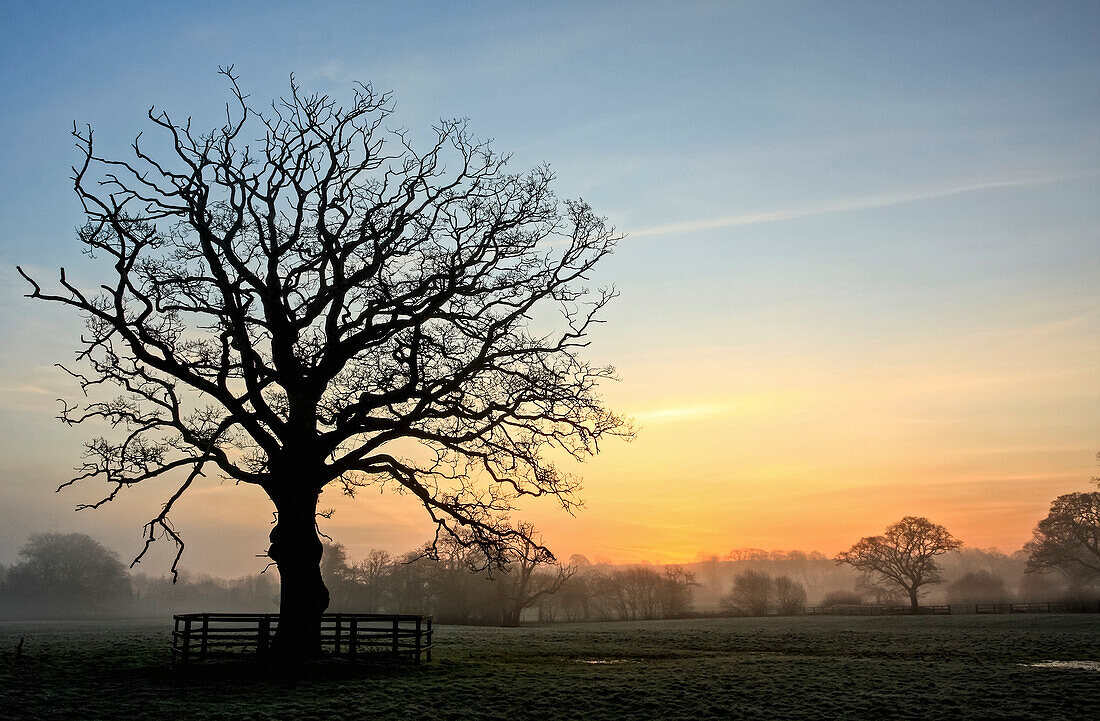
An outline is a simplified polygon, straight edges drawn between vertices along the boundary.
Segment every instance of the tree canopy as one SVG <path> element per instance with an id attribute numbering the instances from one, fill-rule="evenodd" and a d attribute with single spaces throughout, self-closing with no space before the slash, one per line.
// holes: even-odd
<path id="1" fill-rule="evenodd" d="M 917 607 L 919 590 L 923 585 L 940 582 L 939 567 L 934 557 L 960 547 L 962 542 L 954 538 L 944 526 L 932 523 L 928 518 L 908 516 L 887 527 L 883 535 L 862 538 L 850 549 L 839 554 L 836 559 L 838 563 L 846 563 L 882 582 L 899 586 L 908 594 L 913 607 Z"/>
<path id="2" fill-rule="evenodd" d="M 415 498 L 443 534 L 457 532 L 494 564 L 506 564 L 510 547 L 531 540 L 506 520 L 519 496 L 550 496 L 567 510 L 577 505 L 578 478 L 557 469 L 553 454 L 582 459 L 597 452 L 602 438 L 631 434 L 623 419 L 603 406 L 597 389 L 614 371 L 581 359 L 589 332 L 616 291 L 586 286 L 595 264 L 612 252 L 618 236 L 583 200 L 558 201 L 547 166 L 524 173 L 506 172 L 506 159 L 470 133 L 464 120 L 440 121 L 426 150 L 417 151 L 409 133 L 383 129 L 393 110 L 390 96 L 361 84 L 346 107 L 326 95 L 305 94 L 292 82 L 290 95 L 262 111 L 252 106 L 227 68 L 232 97 L 223 126 L 203 134 L 155 109 L 147 114 L 168 145 L 156 152 L 135 139 L 129 161 L 98 154 L 91 128 L 72 131 L 82 154 L 73 182 L 87 219 L 77 236 L 86 253 L 101 261 L 107 280 L 83 284 L 61 272 L 58 291 L 47 290 L 28 275 L 32 297 L 62 304 L 82 314 L 88 326 L 70 371 L 91 400 L 63 407 L 64 422 L 104 421 L 116 431 L 90 441 L 73 483 L 101 479 L 108 489 L 95 508 L 134 484 L 177 478 L 160 512 L 146 524 L 146 546 L 164 535 L 184 545 L 168 514 L 198 478 L 210 473 L 264 488 L 279 513 L 269 553 L 281 570 L 285 607 L 288 588 L 310 588 L 306 605 L 317 617 L 328 601 L 317 567 L 322 550 L 315 533 L 316 496 L 331 483 L 350 495 L 366 484 L 388 485 Z M 99 395 L 114 386 L 119 396 Z"/>
<path id="3" fill-rule="evenodd" d="M 31 535 L 20 551 L 20 561 L 9 569 L 0 585 L 0 612 L 17 615 L 82 617 L 124 612 L 131 597 L 131 582 L 124 565 L 115 553 L 87 535 L 78 533 L 37 533 Z"/>
<path id="4" fill-rule="evenodd" d="M 1040 521 L 1034 531 L 1032 539 L 1026 543 L 1024 549 L 1028 554 L 1027 571 L 1060 570 L 1072 579 L 1100 578 L 1100 492 L 1077 492 L 1060 496 L 1053 501 L 1048 516 Z"/>

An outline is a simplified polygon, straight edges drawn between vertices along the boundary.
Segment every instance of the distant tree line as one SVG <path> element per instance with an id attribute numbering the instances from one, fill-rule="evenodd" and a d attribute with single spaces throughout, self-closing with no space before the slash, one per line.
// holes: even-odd
<path id="1" fill-rule="evenodd" d="M 355 561 L 340 543 L 325 544 L 321 570 L 332 597 L 329 611 L 431 613 L 439 623 L 516 625 L 525 620 L 551 621 L 636 620 L 686 617 L 700 612 L 740 615 L 795 614 L 807 605 L 916 605 L 919 596 L 938 584 L 928 597 L 939 603 L 967 604 L 1095 599 L 1100 592 L 1100 491 L 1059 495 L 1025 547 L 1013 554 L 963 547 L 946 529 L 923 518 L 905 517 L 878 536 L 865 537 L 834 559 L 816 552 L 739 549 L 680 565 L 614 565 L 574 555 L 566 565 L 555 563 L 532 547 L 515 546 L 504 569 L 494 568 L 477 546 L 453 537 L 398 556 L 378 549 Z M 130 573 L 114 552 L 84 534 L 31 534 L 13 566 L 0 566 L 0 618 L 71 618 L 155 616 L 198 611 L 278 611 L 278 581 L 275 571 L 231 580 L 181 573 L 178 581 Z M 525 538 L 538 538 L 527 523 L 522 528 Z"/>
<path id="2" fill-rule="evenodd" d="M 321 569 L 332 596 L 330 612 L 392 612 L 430 614 L 440 623 L 517 626 L 523 619 L 555 621 L 654 619 L 681 617 L 691 614 L 694 574 L 679 567 L 619 567 L 591 564 L 582 556 L 575 556 L 567 566 L 544 562 L 538 554 L 519 554 L 505 570 L 491 570 L 477 546 L 462 545 L 461 540 L 447 539 L 399 556 L 373 549 L 363 559 L 352 560 L 341 543 L 326 543 Z M 129 573 L 115 553 L 85 534 L 33 534 L 21 552 L 19 562 L 8 568 L 0 566 L 0 618 L 79 618 L 169 615 L 173 613 L 205 611 L 276 612 L 278 608 L 278 581 L 273 572 L 230 580 L 181 573 L 178 580 Z"/>
<path id="3" fill-rule="evenodd" d="M 785 575 L 773 578 L 766 573 L 749 569 L 738 574 L 734 578 L 731 591 L 721 599 L 721 607 L 724 611 L 734 614 L 760 616 L 773 611 L 781 615 L 793 615 L 801 612 L 807 601 L 807 592 L 805 586 Z"/>
<path id="4" fill-rule="evenodd" d="M 431 553 L 424 549 L 396 557 L 377 549 L 358 562 L 351 562 L 341 544 L 328 544 L 322 563 L 323 575 L 332 595 L 331 611 L 424 613 L 432 615 L 439 623 L 516 625 L 525 618 L 544 621 L 621 620 L 673 618 L 690 614 L 695 575 L 679 566 L 655 567 L 614 567 L 593 564 L 578 554 L 566 566 L 517 562 L 503 571 L 476 570 L 484 566 L 476 548 L 444 541 Z"/>
<path id="5" fill-rule="evenodd" d="M 116 553 L 85 534 L 33 533 L 20 551 L 20 560 L 9 567 L 0 566 L 0 618 L 64 618 L 69 619 L 167 615 L 216 609 L 220 611 L 275 611 L 278 607 L 278 580 L 268 573 L 231 580 L 181 573 L 177 583 L 166 577 L 151 577 L 144 574 L 131 574 Z"/>

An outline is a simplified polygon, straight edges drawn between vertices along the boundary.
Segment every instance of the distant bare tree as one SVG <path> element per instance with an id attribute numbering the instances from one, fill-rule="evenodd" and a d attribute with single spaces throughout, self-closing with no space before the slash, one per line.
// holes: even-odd
<path id="1" fill-rule="evenodd" d="M 371 549 L 365 558 L 353 566 L 356 581 L 361 585 L 361 604 L 359 610 L 374 613 L 381 612 L 384 607 L 388 583 L 395 562 L 391 554 L 386 551 L 378 549 Z"/>
<path id="2" fill-rule="evenodd" d="M 418 552 L 410 552 L 396 557 L 389 576 L 387 585 L 388 597 L 393 606 L 406 613 L 431 614 L 436 612 L 433 603 L 436 596 L 433 590 L 437 577 L 433 562 Z"/>
<path id="3" fill-rule="evenodd" d="M 685 570 L 681 565 L 668 565 L 664 569 L 659 598 L 660 614 L 662 618 L 678 618 L 687 615 L 691 610 L 692 604 L 693 588 L 699 585 L 696 581 L 695 573 Z"/>
<path id="4" fill-rule="evenodd" d="M 767 573 L 751 570 L 746 570 L 736 575 L 731 591 L 721 599 L 720 604 L 724 610 L 754 616 L 763 616 L 767 614 L 775 595 L 775 582 Z"/>
<path id="5" fill-rule="evenodd" d="M 619 587 L 626 613 L 623 618 L 653 620 L 661 617 L 661 597 L 662 575 L 660 571 L 648 566 L 636 566 L 611 574 Z"/>
<path id="6" fill-rule="evenodd" d="M 765 561 L 770 559 L 772 554 L 762 549 L 750 548 L 733 549 L 726 555 L 724 560 L 736 562 L 749 561 Z"/>
<path id="7" fill-rule="evenodd" d="M 779 613 L 783 615 L 793 615 L 801 613 L 803 608 L 806 604 L 807 594 L 805 587 L 787 576 L 780 576 L 774 579 L 774 592 Z"/>
<path id="8" fill-rule="evenodd" d="M 585 582 L 587 592 L 585 610 L 592 618 L 605 621 L 610 620 L 631 618 L 631 610 L 628 606 L 622 582 L 617 573 L 605 571 L 597 568 L 585 572 L 583 577 Z"/>
<path id="9" fill-rule="evenodd" d="M 518 626 L 523 610 L 534 605 L 547 596 L 554 594 L 576 573 L 575 569 L 555 564 L 539 551 L 540 545 L 534 540 L 537 535 L 533 524 L 522 521 L 519 525 L 520 539 L 510 551 L 510 561 L 497 579 L 502 599 L 501 610 L 501 622 L 503 626 Z"/>
<path id="10" fill-rule="evenodd" d="M 330 594 L 329 606 L 331 610 L 345 612 L 377 612 L 381 609 L 385 578 L 389 570 L 388 565 L 394 560 L 384 551 L 372 551 L 371 555 L 360 561 L 352 561 L 343 545 L 339 543 L 326 543 L 321 561 L 321 577 Z M 379 565 L 380 560 L 385 566 Z"/>
<path id="11" fill-rule="evenodd" d="M 329 607 L 342 611 L 349 610 L 350 597 L 354 592 L 354 583 L 346 551 L 342 544 L 325 542 L 323 546 L 323 552 L 320 564 L 321 577 L 329 593 Z"/>
<path id="12" fill-rule="evenodd" d="M 362 85 L 346 107 L 325 95 L 305 95 L 292 83 L 290 95 L 263 112 L 248 103 L 230 68 L 225 71 L 233 97 L 223 127 L 204 134 L 151 109 L 148 118 L 165 136 L 169 150 L 161 155 L 134 141 L 132 161 L 98 155 L 90 129 L 73 131 L 83 157 L 74 170 L 75 189 L 88 221 L 77 234 L 86 254 L 103 262 L 107 277 L 85 285 L 61 271 L 58 291 L 47 290 L 21 270 L 35 298 L 68 306 L 86 319 L 73 374 L 85 394 L 116 385 L 122 394 L 65 406 L 60 417 L 70 425 L 99 419 L 115 429 L 113 436 L 92 440 L 74 482 L 100 478 L 109 486 L 98 507 L 126 487 L 181 475 L 182 480 L 145 527 L 148 544 L 165 535 L 183 549 L 183 538 L 168 519 L 174 505 L 199 478 L 211 472 L 264 489 L 278 513 L 268 554 L 278 566 L 282 585 L 276 652 L 289 660 L 311 655 L 320 649 L 320 618 L 330 599 L 319 568 L 323 548 L 316 529 L 318 495 L 331 483 L 349 494 L 369 483 L 398 487 L 422 505 L 442 536 L 461 528 L 463 542 L 478 546 L 489 564 L 503 565 L 506 547 L 524 537 L 505 522 L 517 496 L 549 496 L 571 509 L 579 482 L 550 463 L 548 449 L 579 459 L 598 452 L 600 440 L 630 432 L 601 402 L 596 389 L 614 370 L 585 363 L 579 354 L 614 289 L 588 290 L 589 273 L 614 247 L 617 234 L 582 201 L 557 201 L 545 166 L 525 174 L 507 173 L 504 159 L 470 134 L 462 121 L 441 121 L 426 152 L 417 152 L 404 131 L 385 131 L 391 98 Z M 533 328 L 534 317 L 559 319 L 559 330 Z"/>
<path id="13" fill-rule="evenodd" d="M 955 538 L 942 526 L 931 522 L 926 518 L 907 516 L 888 527 L 883 535 L 863 538 L 850 549 L 837 555 L 836 562 L 850 564 L 858 570 L 873 574 L 882 583 L 897 585 L 908 595 L 912 607 L 917 609 L 919 591 L 922 586 L 940 582 L 939 567 L 934 557 L 959 548 L 963 543 Z"/>
<path id="14" fill-rule="evenodd" d="M 592 618 L 592 579 L 595 573 L 590 567 L 579 567 L 569 564 L 577 571 L 571 578 L 566 581 L 555 595 L 553 601 L 564 620 L 569 621 L 575 621 Z"/>
<path id="15" fill-rule="evenodd" d="M 427 544 L 416 555 L 416 559 L 411 565 L 414 573 L 419 573 L 424 580 L 427 603 L 438 622 L 483 625 L 499 623 L 500 617 L 499 591 L 486 572 L 487 560 L 482 550 L 462 536 L 466 533 L 460 530 L 457 537 L 447 536 L 432 544 Z"/>

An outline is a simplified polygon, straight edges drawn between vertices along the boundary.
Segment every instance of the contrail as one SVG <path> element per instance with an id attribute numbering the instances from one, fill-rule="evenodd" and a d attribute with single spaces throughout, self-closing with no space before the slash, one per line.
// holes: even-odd
<path id="1" fill-rule="evenodd" d="M 625 234 L 630 238 L 700 231 L 780 221 L 828 213 L 863 210 L 992 189 L 1033 186 L 1094 177 L 1100 173 L 1093 171 L 1073 175 L 1045 176 L 934 187 L 917 188 L 890 194 L 856 198 L 763 213 L 755 213 L 669 224 L 629 231 Z"/>

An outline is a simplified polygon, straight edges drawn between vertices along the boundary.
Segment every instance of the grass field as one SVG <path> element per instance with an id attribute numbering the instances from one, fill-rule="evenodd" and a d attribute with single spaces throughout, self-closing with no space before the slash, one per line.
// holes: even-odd
<path id="1" fill-rule="evenodd" d="M 345 665 L 315 668 L 308 679 L 268 679 L 220 665 L 185 674 L 169 670 L 169 623 L 0 623 L 0 718 L 11 719 L 485 719 L 927 719 L 1100 719 L 1100 616 L 1035 614 L 1010 616 L 816 617 L 699 620 L 555 625 L 514 629 L 437 627 L 434 662 L 420 667 L 349 669 Z M 1082 668 L 1029 665 L 1051 660 L 1092 662 Z M 24 656 L 16 661 L 13 648 L 25 636 Z"/>

